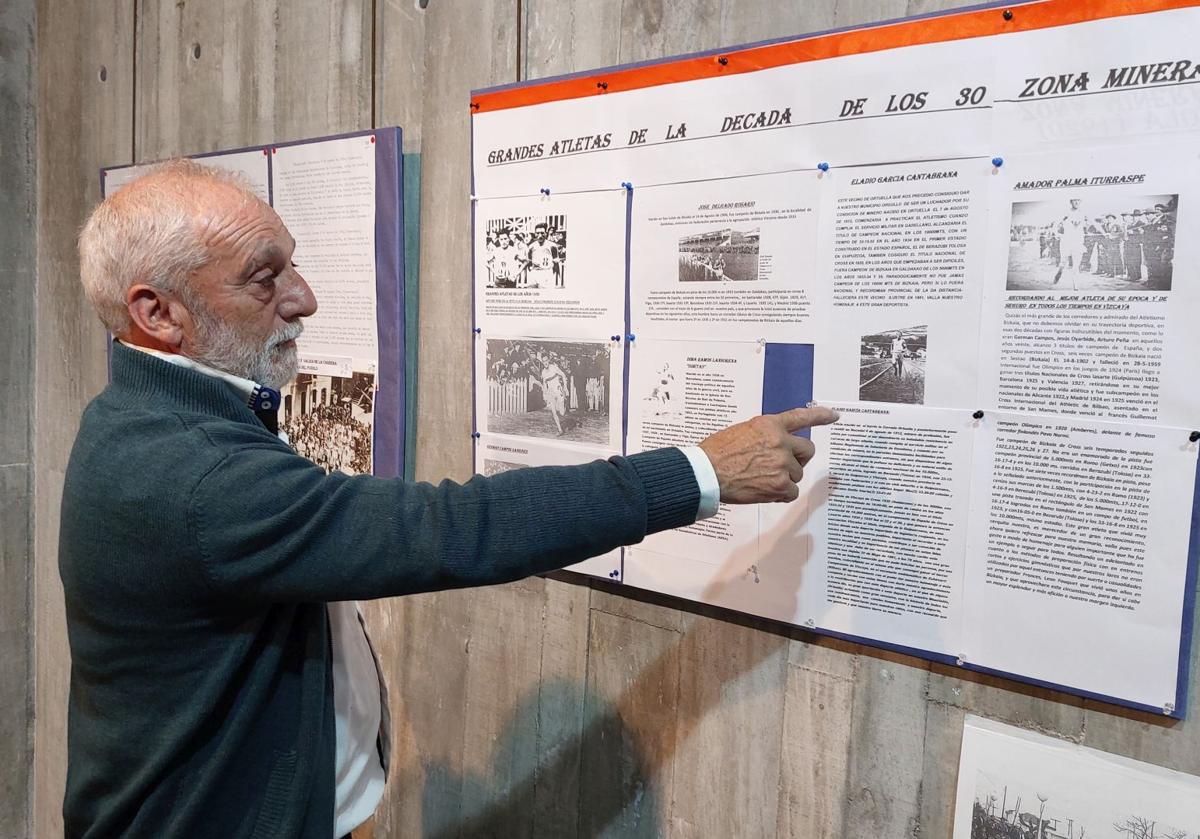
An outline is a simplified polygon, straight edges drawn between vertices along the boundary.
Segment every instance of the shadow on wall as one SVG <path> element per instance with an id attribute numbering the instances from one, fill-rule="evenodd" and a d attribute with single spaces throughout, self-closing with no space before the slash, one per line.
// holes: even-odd
<path id="1" fill-rule="evenodd" d="M 589 685 L 559 680 L 544 683 L 517 706 L 493 747 L 490 770 L 483 775 L 434 762 L 423 765 L 422 836 L 440 839 L 481 839 L 485 837 L 616 837 L 638 839 L 661 836 L 664 826 L 662 769 L 669 769 L 675 752 L 728 692 L 726 688 L 778 654 L 786 657 L 790 635 L 764 625 L 766 639 L 712 652 L 712 635 L 696 628 L 682 635 L 625 618 L 613 618 L 678 638 L 634 676 L 615 702 L 594 688 L 598 668 L 636 666 L 623 658 L 601 661 L 593 655 L 588 670 Z M 775 595 L 794 606 L 805 564 L 798 559 L 773 575 Z M 799 558 L 808 538 L 796 532 L 802 517 L 786 517 L 770 534 L 772 543 L 796 549 Z M 506 789 L 496 789 L 496 781 L 517 772 L 526 774 Z M 686 701 L 681 701 L 680 679 L 703 679 L 703 683 L 688 686 Z M 681 668 L 701 661 L 703 673 L 681 673 Z M 762 690 L 769 681 L 748 679 L 749 690 Z M 705 594 L 720 600 L 721 582 Z M 718 610 L 699 605 L 696 612 L 718 614 Z M 447 799 L 457 798 L 458 807 L 447 807 Z M 735 561 L 725 573 L 732 576 Z"/>
<path id="2" fill-rule="evenodd" d="M 423 836 L 441 839 L 480 839 L 484 837 L 585 836 L 653 837 L 660 835 L 659 805 L 654 790 L 653 775 L 660 764 L 648 756 L 637 733 L 625 717 L 620 704 L 603 710 L 588 707 L 585 719 L 591 720 L 577 735 L 546 746 L 545 754 L 539 755 L 534 772 L 506 790 L 496 791 L 484 776 L 472 773 L 457 777 L 444 767 L 426 766 Z M 528 766 L 521 753 L 535 749 L 533 736 L 539 714 L 569 714 L 584 701 L 582 685 L 560 681 L 542 686 L 539 696 L 531 696 L 521 703 L 493 751 L 493 769 L 501 777 L 509 763 Z M 431 815 L 445 812 L 436 799 L 450 790 L 460 790 L 463 817 L 452 824 L 430 824 Z M 673 737 L 671 733 L 659 732 L 659 738 Z"/>

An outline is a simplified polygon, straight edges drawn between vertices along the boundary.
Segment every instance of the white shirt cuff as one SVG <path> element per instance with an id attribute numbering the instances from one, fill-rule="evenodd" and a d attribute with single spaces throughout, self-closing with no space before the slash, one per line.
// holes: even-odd
<path id="1" fill-rule="evenodd" d="M 679 449 L 687 458 L 692 466 L 700 491 L 700 500 L 697 515 L 697 521 L 705 519 L 715 515 L 719 508 L 720 498 L 720 491 L 719 482 L 712 464 L 703 450 L 698 446 L 684 446 Z"/>

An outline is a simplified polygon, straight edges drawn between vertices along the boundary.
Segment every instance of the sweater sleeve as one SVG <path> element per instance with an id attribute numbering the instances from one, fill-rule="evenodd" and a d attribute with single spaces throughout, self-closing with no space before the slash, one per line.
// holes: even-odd
<path id="1" fill-rule="evenodd" d="M 650 533 L 693 523 L 699 504 L 699 489 L 689 460 L 677 449 L 664 449 L 577 466 L 526 468 L 459 484 L 448 480 L 436 485 L 364 476 L 331 475 L 284 448 L 258 445 L 227 451 L 195 484 L 189 500 L 189 516 L 204 577 L 217 595 L 275 602 L 367 599 L 440 589 L 501 583 L 562 567 L 641 540 Z"/>

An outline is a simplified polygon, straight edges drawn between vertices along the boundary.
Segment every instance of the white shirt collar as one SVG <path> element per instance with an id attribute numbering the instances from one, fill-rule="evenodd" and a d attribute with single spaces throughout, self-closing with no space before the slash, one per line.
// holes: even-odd
<path id="1" fill-rule="evenodd" d="M 168 353 L 131 343 L 120 341 L 124 346 L 153 356 L 173 365 L 193 370 L 226 382 L 240 397 L 248 402 L 260 387 L 256 382 L 224 371 L 218 370 L 181 354 Z"/>

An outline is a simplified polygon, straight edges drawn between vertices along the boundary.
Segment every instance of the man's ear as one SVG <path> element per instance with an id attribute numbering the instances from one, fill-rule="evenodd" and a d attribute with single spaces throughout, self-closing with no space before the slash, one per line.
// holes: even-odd
<path id="1" fill-rule="evenodd" d="M 144 284 L 135 284 L 128 291 L 126 301 L 134 335 L 135 343 L 145 343 L 155 348 L 177 353 L 185 337 L 185 327 L 190 321 L 190 315 L 180 302 L 155 287 Z"/>

